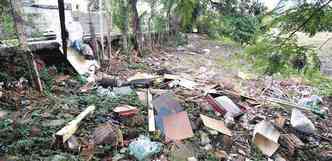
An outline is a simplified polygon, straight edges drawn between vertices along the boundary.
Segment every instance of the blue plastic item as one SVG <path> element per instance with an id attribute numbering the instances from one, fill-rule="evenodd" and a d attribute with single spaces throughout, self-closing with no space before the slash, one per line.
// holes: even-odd
<path id="1" fill-rule="evenodd" d="M 149 137 L 145 136 L 141 136 L 129 144 L 129 154 L 135 156 L 139 161 L 143 161 L 154 154 L 161 152 L 162 144 L 158 142 L 152 142 Z"/>

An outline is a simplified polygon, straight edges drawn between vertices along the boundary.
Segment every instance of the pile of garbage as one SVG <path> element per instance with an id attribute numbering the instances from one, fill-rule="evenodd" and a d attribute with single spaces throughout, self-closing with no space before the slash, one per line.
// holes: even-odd
<path id="1" fill-rule="evenodd" d="M 47 98 L 45 102 L 38 100 L 39 105 L 47 102 L 51 105 L 46 108 L 34 109 L 35 104 L 26 103 L 21 111 L 32 118 L 39 118 L 43 125 L 37 125 L 29 130 L 28 138 L 30 139 L 36 136 L 54 138 L 45 142 L 51 144 L 49 148 L 63 153 L 51 156 L 49 160 L 70 160 L 67 154 L 74 155 L 79 154 L 83 160 L 102 160 L 106 161 L 127 160 L 193 161 L 210 160 L 273 160 L 277 161 L 288 160 L 307 160 L 315 158 L 321 160 L 331 160 L 332 156 L 332 136 L 331 115 L 323 98 L 313 94 L 312 88 L 289 82 L 275 80 L 260 90 L 255 91 L 248 86 L 249 90 L 240 92 L 235 89 L 231 82 L 213 83 L 206 84 L 189 78 L 167 72 L 157 72 L 155 73 L 137 73 L 125 79 L 104 75 L 95 82 L 91 82 L 81 85 L 67 77 L 58 80 L 59 87 L 75 86 L 75 96 L 55 97 Z M 6 117 L 7 112 L 0 110 L 0 119 L 7 121 L 11 126 L 17 120 Z M 0 154 L 5 154 L 11 147 L 7 147 L 4 143 L 0 143 L 3 149 Z M 0 89 L 0 99 L 4 98 L 4 90 Z M 7 132 L 4 127 L 2 137 Z"/>
<path id="2" fill-rule="evenodd" d="M 291 102 L 286 95 L 281 94 L 274 85 L 265 90 L 258 96 L 240 94 L 230 89 L 225 89 L 225 84 L 218 84 L 207 89 L 204 85 L 177 75 L 168 74 L 158 75 L 143 73 L 138 73 L 124 81 L 104 78 L 97 83 L 96 93 L 103 97 L 119 97 L 135 92 L 146 108 L 142 109 L 124 104 L 113 109 L 118 116 L 128 119 L 135 117 L 141 109 L 145 115 L 144 123 L 147 128 L 144 134 L 132 140 L 120 139 L 128 143 L 129 155 L 133 156 L 138 160 L 163 160 L 200 160 L 205 160 L 210 157 L 219 160 L 252 160 L 252 153 L 259 153 L 265 158 L 272 160 L 293 160 L 299 152 L 307 147 L 320 145 L 324 141 L 330 142 L 330 138 L 325 138 L 319 135 L 312 119 L 325 119 L 329 112 L 322 106 L 323 100 L 318 96 L 300 91 L 303 95 L 298 102 Z M 104 130 L 97 133 L 97 135 L 104 134 Z M 110 136 L 115 134 L 105 133 Z M 104 141 L 96 141 L 97 144 Z M 320 157 L 332 157 L 323 155 Z"/>

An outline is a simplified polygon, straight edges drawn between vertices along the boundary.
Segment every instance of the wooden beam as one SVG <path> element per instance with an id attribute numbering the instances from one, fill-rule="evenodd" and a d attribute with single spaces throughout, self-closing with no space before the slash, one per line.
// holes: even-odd
<path id="1" fill-rule="evenodd" d="M 78 128 L 80 122 L 89 114 L 94 112 L 95 108 L 95 106 L 90 106 L 81 113 L 73 120 L 70 122 L 64 127 L 55 134 L 56 138 L 56 142 L 59 143 L 63 143 L 67 141 L 76 131 Z"/>
<path id="2" fill-rule="evenodd" d="M 152 95 L 149 88 L 147 91 L 147 97 L 148 113 L 148 121 L 149 125 L 148 123 L 149 130 L 150 132 L 154 132 L 156 130 L 155 126 L 155 122 L 154 111 L 152 101 Z"/>
<path id="3" fill-rule="evenodd" d="M 58 4 L 59 14 L 61 30 L 62 46 L 63 53 L 66 58 L 67 58 L 67 36 L 66 32 L 65 15 L 65 11 L 64 0 L 58 0 Z"/>

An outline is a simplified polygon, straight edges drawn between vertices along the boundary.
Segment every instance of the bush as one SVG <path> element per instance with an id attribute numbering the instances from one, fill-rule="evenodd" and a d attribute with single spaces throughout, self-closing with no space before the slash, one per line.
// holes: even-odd
<path id="1" fill-rule="evenodd" d="M 255 43 L 249 46 L 245 50 L 245 54 L 249 61 L 251 61 L 259 71 L 263 72 L 266 74 L 272 75 L 275 73 L 287 74 L 298 73 L 302 72 L 305 74 L 319 70 L 320 62 L 317 53 L 313 50 L 309 48 L 301 46 L 297 44 L 296 40 L 287 40 L 283 38 L 274 38 L 269 35 L 264 35 L 256 40 Z"/>
<path id="2" fill-rule="evenodd" d="M 222 39 L 226 37 L 228 37 L 235 41 L 239 42 L 243 44 L 245 43 L 249 44 L 254 41 L 255 35 L 261 31 L 260 26 L 260 19 L 254 16 L 221 16 L 215 15 L 217 14 L 210 13 L 199 18 L 198 23 L 199 32 L 203 33 L 207 33 L 211 38 L 218 39 Z"/>
<path id="3" fill-rule="evenodd" d="M 250 43 L 254 38 L 256 33 L 260 31 L 260 23 L 257 17 L 253 16 L 226 16 L 223 18 L 223 22 L 224 26 L 222 29 L 222 34 L 230 36 L 232 39 L 241 43 Z"/>

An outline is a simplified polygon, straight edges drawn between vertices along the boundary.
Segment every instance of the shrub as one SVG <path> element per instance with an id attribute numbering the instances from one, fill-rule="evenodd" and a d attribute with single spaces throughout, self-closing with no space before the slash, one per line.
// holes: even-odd
<path id="1" fill-rule="evenodd" d="M 319 70 L 319 66 L 320 64 L 317 53 L 313 50 L 309 48 L 297 45 L 296 39 L 288 40 L 281 38 L 274 38 L 270 35 L 265 35 L 258 38 L 255 43 L 249 46 L 245 50 L 245 54 L 248 59 L 253 63 L 258 70 L 266 74 L 273 75 L 274 73 L 289 74 L 298 72 L 302 72 L 305 74 Z"/>
<path id="2" fill-rule="evenodd" d="M 217 39 L 221 39 L 227 37 L 228 37 L 235 41 L 239 42 L 243 44 L 245 43 L 249 44 L 254 41 L 255 35 L 261 31 L 259 18 L 258 18 L 254 16 L 217 16 L 219 15 L 213 13 L 209 13 L 199 18 L 198 23 L 199 31 L 205 33 L 206 33 L 212 38 Z"/>

